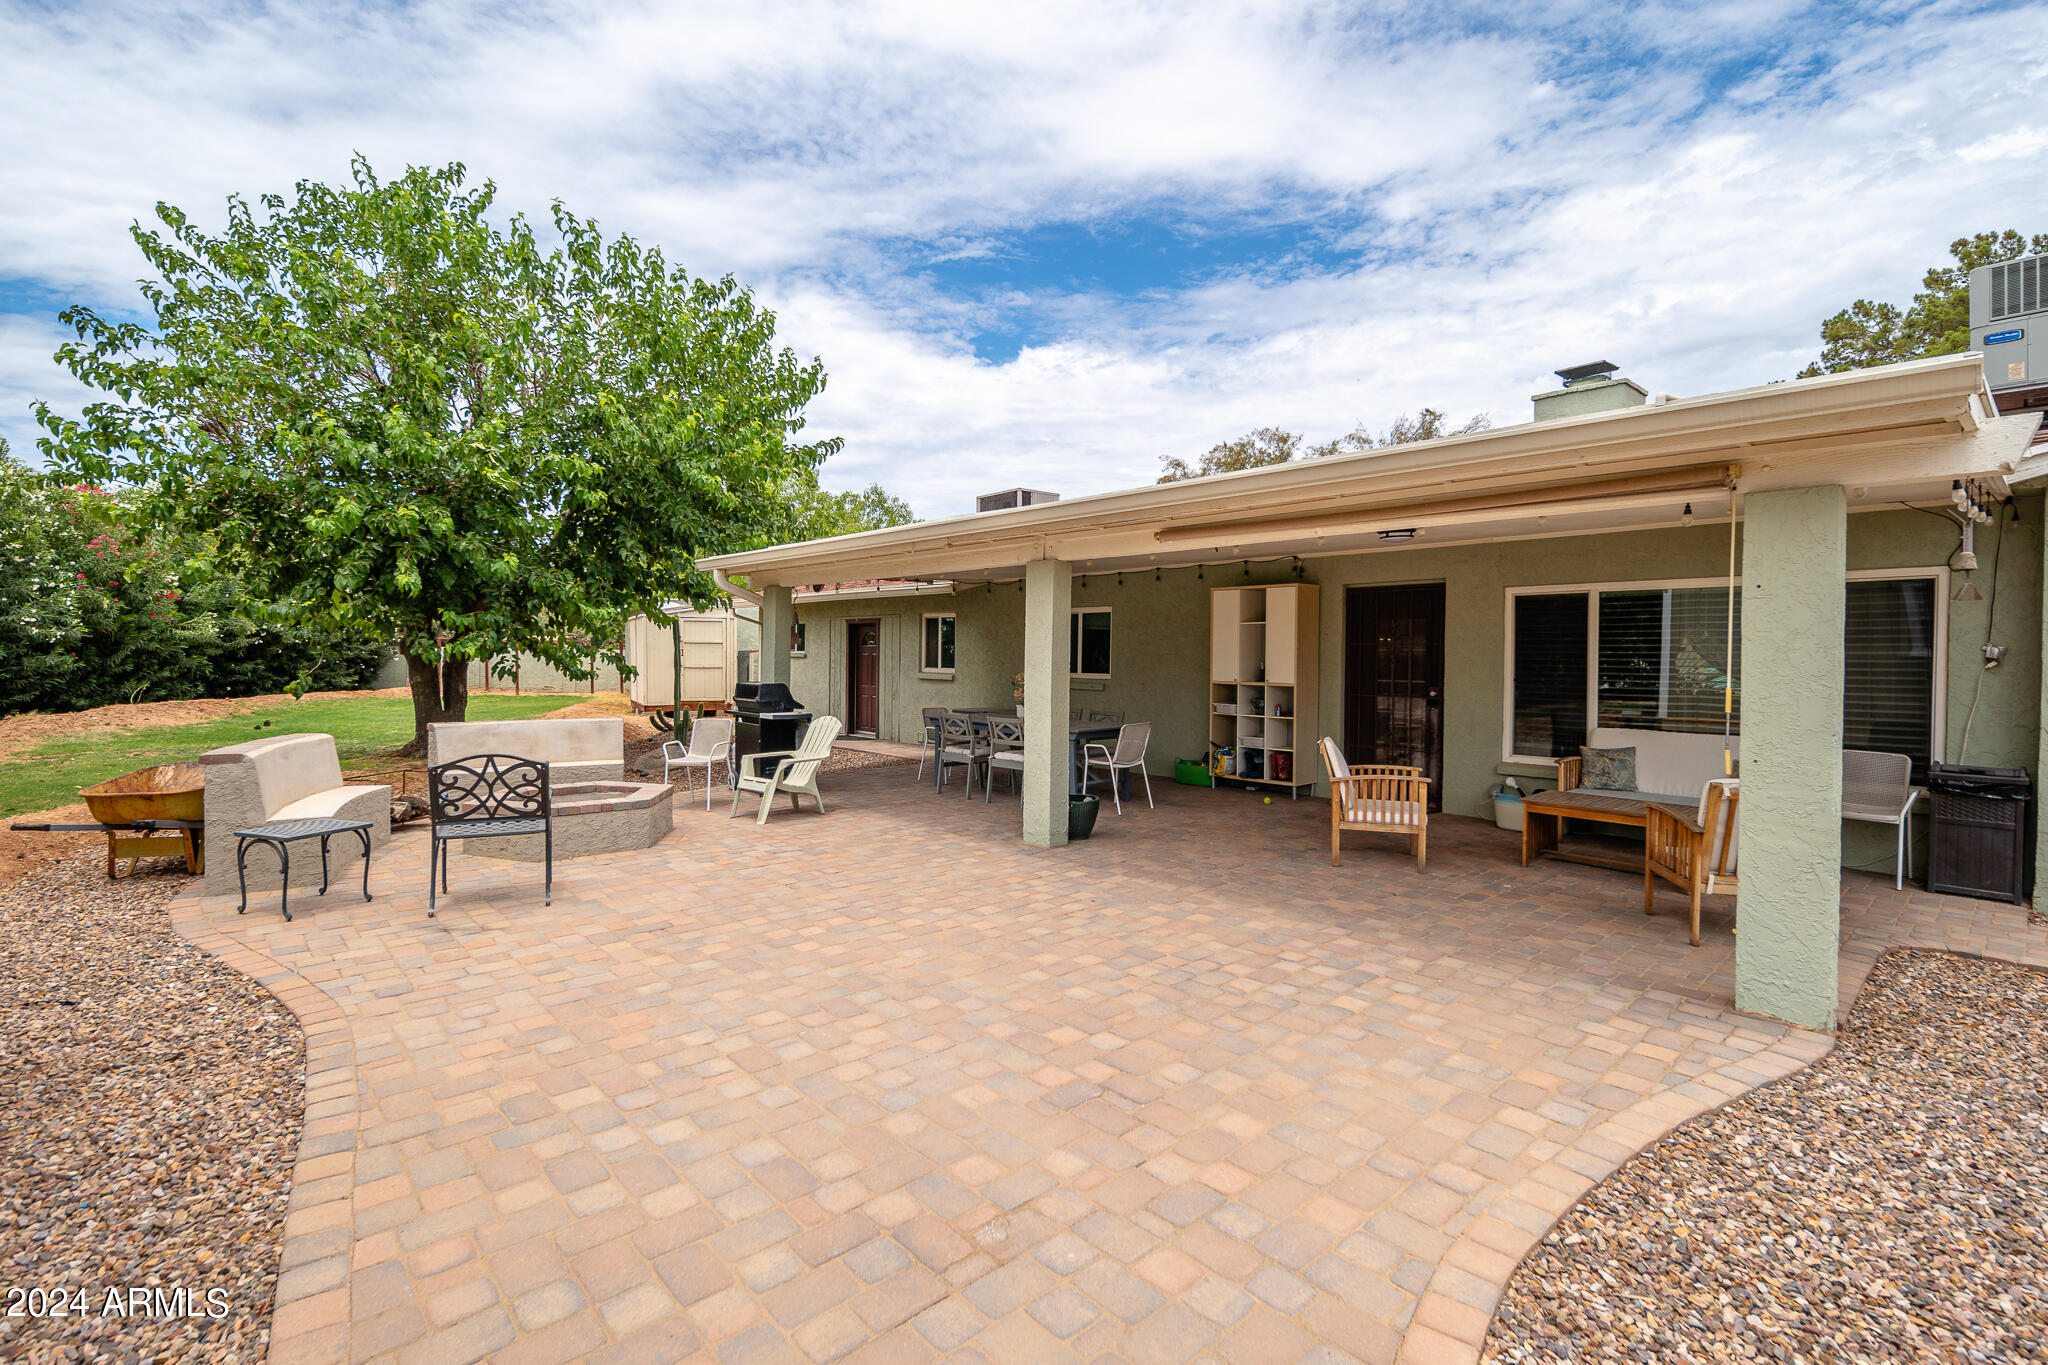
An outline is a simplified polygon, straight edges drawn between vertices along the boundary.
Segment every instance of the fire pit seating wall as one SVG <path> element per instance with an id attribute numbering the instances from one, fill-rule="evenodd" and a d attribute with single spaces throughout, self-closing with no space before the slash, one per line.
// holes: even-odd
<path id="1" fill-rule="evenodd" d="M 435 723 L 428 726 L 428 767 L 485 754 L 502 754 L 548 762 L 552 786 L 624 780 L 624 723 L 621 717 Z"/>
<path id="2" fill-rule="evenodd" d="M 329 818 L 370 821 L 373 847 L 390 839 L 390 787 L 344 784 L 334 738 L 326 734 L 289 734 L 263 738 L 206 752 L 197 761 L 204 769 L 204 821 L 207 856 L 204 883 L 206 894 L 233 894 L 238 890 L 234 830 L 287 820 Z M 259 848 L 246 859 L 249 891 L 277 890 L 282 881 L 275 856 Z M 332 884 L 343 885 L 342 870 L 363 854 L 353 836 L 332 840 L 328 859 Z M 316 857 L 292 859 L 292 887 L 319 887 L 321 876 L 320 859 Z"/>
<path id="3" fill-rule="evenodd" d="M 1695 806 L 1701 801 L 1707 782 L 1724 777 L 1723 736 L 1719 733 L 1689 733 L 1625 729 L 1594 728 L 1586 746 L 1597 749 L 1634 748 L 1637 784 L 1634 791 L 1604 791 L 1588 794 L 1663 803 Z M 1577 789 L 1582 761 L 1574 754 L 1559 763 L 1559 790 Z M 1733 739 L 1733 757 L 1740 762 L 1740 737 Z"/>

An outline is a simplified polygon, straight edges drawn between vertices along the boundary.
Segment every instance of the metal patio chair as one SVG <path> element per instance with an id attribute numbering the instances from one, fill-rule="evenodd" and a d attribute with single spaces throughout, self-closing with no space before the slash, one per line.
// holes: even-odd
<path id="1" fill-rule="evenodd" d="M 436 912 L 435 888 L 437 863 L 441 892 L 447 891 L 448 843 L 453 840 L 541 835 L 544 853 L 544 904 L 551 904 L 552 870 L 552 812 L 548 762 L 510 755 L 486 754 L 447 762 L 428 769 L 430 820 L 429 916 Z"/>
<path id="2" fill-rule="evenodd" d="M 970 799 L 975 767 L 985 764 L 991 751 L 986 734 L 975 726 L 970 716 L 949 711 L 941 718 L 939 743 L 936 752 L 938 786 L 943 787 L 947 767 L 965 767 L 967 771 L 967 794 Z"/>
<path id="3" fill-rule="evenodd" d="M 1912 759 L 1907 755 L 1874 751 L 1844 750 L 1842 756 L 1842 819 L 1897 826 L 1895 889 L 1901 889 L 1910 872 L 1912 844 L 1910 815 L 1921 794 L 1912 782 Z"/>
<path id="4" fill-rule="evenodd" d="M 1144 765 L 1151 727 L 1150 723 L 1121 724 L 1114 752 L 1102 743 L 1089 743 L 1084 746 L 1083 780 L 1081 790 L 1085 795 L 1092 782 L 1092 770 L 1098 763 L 1106 767 L 1115 810 L 1121 815 L 1121 802 L 1118 781 L 1121 774 L 1132 769 L 1138 771 L 1144 784 L 1148 808 L 1155 808 Z"/>
<path id="5" fill-rule="evenodd" d="M 992 800 L 993 779 L 998 769 L 1011 775 L 1013 790 L 1019 785 L 1024 768 L 1024 726 L 1020 719 L 992 717 L 989 723 L 988 741 L 990 750 L 985 767 L 985 804 Z"/>
<path id="6" fill-rule="evenodd" d="M 938 746 L 940 724 L 947 712 L 944 707 L 927 707 L 922 710 L 922 727 L 919 762 L 915 780 L 921 781 L 925 764 Z"/>
<path id="7" fill-rule="evenodd" d="M 729 786 L 733 775 L 732 754 L 736 721 L 733 717 L 698 718 L 691 725 L 687 746 L 675 740 L 666 741 L 662 746 L 664 783 L 670 782 L 672 771 L 680 768 L 686 772 L 702 771 L 707 813 L 711 808 L 711 779 L 714 766 L 722 762 L 725 766 Z"/>

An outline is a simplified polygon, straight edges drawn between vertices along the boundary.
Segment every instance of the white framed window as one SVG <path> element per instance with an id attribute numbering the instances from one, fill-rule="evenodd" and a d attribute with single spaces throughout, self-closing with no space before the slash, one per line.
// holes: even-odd
<path id="1" fill-rule="evenodd" d="M 930 613 L 923 616 L 921 671 L 927 674 L 951 675 L 955 672 L 957 617 L 952 614 Z"/>
<path id="2" fill-rule="evenodd" d="M 1726 580 L 1700 579 L 1520 587 L 1507 590 L 1502 759 L 1539 765 L 1577 752 L 1592 728 L 1721 732 L 1724 685 L 1734 685 L 1735 732 L 1740 733 L 1741 594 L 1738 580 L 1732 604 Z M 1939 567 L 1850 572 L 1845 585 L 1844 744 L 1907 754 L 1914 758 L 1916 781 L 1944 747 L 1948 570 Z M 1734 629 L 1734 678 L 1727 678 L 1730 623 Z"/>
<path id="3" fill-rule="evenodd" d="M 1111 609 L 1104 607 L 1073 608 L 1070 619 L 1070 675 L 1074 677 L 1108 679 L 1111 675 Z"/>
<path id="4" fill-rule="evenodd" d="M 795 657 L 803 657 L 806 653 L 806 625 L 799 621 L 792 624 L 790 656 Z"/>

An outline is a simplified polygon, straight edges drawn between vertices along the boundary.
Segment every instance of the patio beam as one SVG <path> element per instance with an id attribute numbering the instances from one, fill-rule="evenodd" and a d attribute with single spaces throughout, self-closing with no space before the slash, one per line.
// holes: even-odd
<path id="1" fill-rule="evenodd" d="M 1067 843 L 1069 744 L 1069 641 L 1073 571 L 1070 562 L 1038 559 L 1025 566 L 1025 760 L 1023 776 L 1023 831 L 1025 842 L 1041 847 L 1057 848 Z"/>
<path id="2" fill-rule="evenodd" d="M 1825 486 L 1752 493 L 1744 498 L 1741 645 L 1742 749 L 1736 1007 L 1810 1028 L 1832 1030 L 1836 1020 L 1841 875 L 1841 768 L 1848 499 L 1844 487 Z"/>
<path id="3" fill-rule="evenodd" d="M 760 681 L 788 684 L 791 680 L 790 652 L 794 613 L 791 588 L 784 586 L 772 586 L 763 590 L 761 608 Z"/>

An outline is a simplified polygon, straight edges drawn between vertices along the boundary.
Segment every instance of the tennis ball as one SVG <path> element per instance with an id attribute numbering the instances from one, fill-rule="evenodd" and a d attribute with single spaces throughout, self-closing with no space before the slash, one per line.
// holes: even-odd
<path id="1" fill-rule="evenodd" d="M 1263 798 L 1263 804 L 1268 805 L 1272 805 L 1272 799 L 1270 796 Z"/>

